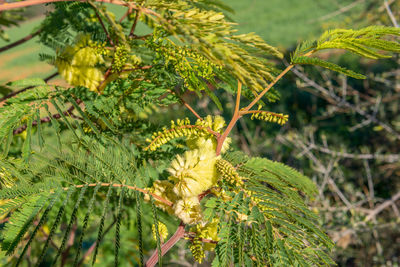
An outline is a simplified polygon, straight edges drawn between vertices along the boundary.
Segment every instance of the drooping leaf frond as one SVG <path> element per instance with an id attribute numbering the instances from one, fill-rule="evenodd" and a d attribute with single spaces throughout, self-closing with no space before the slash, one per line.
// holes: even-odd
<path id="1" fill-rule="evenodd" d="M 389 58 L 392 56 L 386 52 L 391 52 L 400 53 L 400 44 L 398 41 L 386 40 L 393 36 L 400 36 L 400 31 L 398 28 L 381 26 L 371 26 L 357 30 L 338 29 L 327 31 L 315 42 L 305 42 L 299 45 L 291 56 L 291 64 L 303 64 L 320 66 L 343 74 L 358 79 L 365 79 L 365 76 L 330 62 L 315 57 L 309 58 L 310 54 L 316 52 L 327 49 L 342 49 L 366 58 L 374 59 Z"/>

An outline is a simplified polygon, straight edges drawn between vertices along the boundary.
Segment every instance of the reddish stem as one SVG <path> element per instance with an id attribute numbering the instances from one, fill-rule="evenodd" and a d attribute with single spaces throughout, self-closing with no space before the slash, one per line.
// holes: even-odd
<path id="1" fill-rule="evenodd" d="M 161 256 L 164 256 L 179 240 L 185 236 L 185 225 L 181 222 L 173 236 L 165 243 L 161 246 Z M 158 251 L 156 250 L 148 260 L 145 265 L 147 267 L 152 267 L 156 265 L 158 261 Z"/>

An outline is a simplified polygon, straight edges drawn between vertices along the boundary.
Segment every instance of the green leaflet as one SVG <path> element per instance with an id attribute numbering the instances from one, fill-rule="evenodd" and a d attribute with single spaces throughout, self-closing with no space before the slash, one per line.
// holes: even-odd
<path id="1" fill-rule="evenodd" d="M 43 194 L 32 197 L 29 202 L 22 206 L 18 211 L 14 213 L 9 221 L 6 226 L 3 232 L 2 250 L 7 251 L 7 254 L 10 255 L 14 252 L 14 250 L 25 234 L 29 228 L 33 223 L 33 221 L 46 203 L 49 197 L 49 193 L 43 193 Z"/>
<path id="2" fill-rule="evenodd" d="M 313 57 L 313 58 L 303 56 L 299 56 L 299 57 L 294 58 L 291 63 L 293 64 L 308 65 L 313 65 L 320 66 L 327 69 L 352 77 L 356 79 L 366 79 L 366 76 L 360 74 L 353 71 L 340 66 L 334 63 L 329 62 L 318 58 Z"/>
<path id="3" fill-rule="evenodd" d="M 10 82 L 6 84 L 10 86 L 21 87 L 26 87 L 33 86 L 46 85 L 46 83 L 43 79 L 37 78 L 27 78 L 29 79 L 24 79 L 11 82 Z"/>
<path id="4" fill-rule="evenodd" d="M 260 175 L 271 174 L 278 178 L 278 179 L 299 190 L 306 194 L 307 196 L 312 197 L 317 193 L 317 189 L 314 183 L 307 177 L 290 167 L 278 162 L 274 162 L 270 160 L 263 158 L 252 158 L 244 164 L 240 169 L 240 170 L 252 172 L 256 175 Z"/>

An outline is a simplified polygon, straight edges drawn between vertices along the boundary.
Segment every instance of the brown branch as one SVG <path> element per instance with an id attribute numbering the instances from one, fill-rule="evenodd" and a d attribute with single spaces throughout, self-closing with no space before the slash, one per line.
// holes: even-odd
<path id="1" fill-rule="evenodd" d="M 242 85 L 240 81 L 238 81 L 238 85 L 237 94 L 234 112 L 233 116 L 230 122 L 222 135 L 218 137 L 217 141 L 216 154 L 217 156 L 220 155 L 223 144 L 223 143 L 235 125 L 238 120 L 240 119 L 241 115 L 239 111 L 240 107 L 240 101 Z"/>
<path id="2" fill-rule="evenodd" d="M 8 95 L 4 96 L 5 97 L 0 98 L 0 104 L 1 104 L 6 100 L 12 97 L 29 89 L 35 88 L 33 87 L 35 86 L 30 86 L 25 88 L 24 88 L 20 90 L 16 91 L 13 92 Z M 56 72 L 52 74 L 44 79 L 45 82 L 47 82 L 58 75 L 58 72 Z"/>
<path id="3" fill-rule="evenodd" d="M 131 14 L 132 10 L 131 6 L 130 8 L 129 6 L 127 12 L 125 12 L 125 14 L 120 18 L 119 22 L 121 23 L 127 16 Z"/>
<path id="4" fill-rule="evenodd" d="M 192 232 L 185 232 L 185 238 L 188 238 L 192 240 L 196 237 L 196 233 Z M 209 243 L 216 244 L 219 242 L 214 240 L 201 238 L 200 241 L 204 243 Z"/>
<path id="5" fill-rule="evenodd" d="M 165 243 L 161 246 L 161 256 L 164 256 L 177 242 L 185 236 L 185 225 L 181 222 L 173 236 Z M 158 251 L 156 250 L 148 260 L 145 265 L 147 267 L 152 267 L 156 265 L 158 261 Z"/>
<path id="6" fill-rule="evenodd" d="M 40 29 L 34 32 L 35 33 L 30 34 L 23 38 L 5 46 L 0 48 L 0 53 L 1 53 L 12 48 L 24 43 L 30 40 L 39 34 L 42 30 L 43 29 Z M 0 11 L 1 9 L 1 7 L 3 6 L 0 6 Z M 7 5 L 8 4 L 4 4 L 2 5 Z"/>
<path id="7" fill-rule="evenodd" d="M 181 98 L 181 100 L 185 107 L 189 109 L 189 111 L 191 111 L 194 115 L 197 118 L 202 121 L 203 120 L 200 116 L 187 102 Z"/>
<path id="8" fill-rule="evenodd" d="M 72 117 L 73 118 L 82 119 L 72 114 L 73 109 L 74 111 L 74 106 L 71 106 L 67 111 L 63 112 L 63 115 Z M 26 130 L 27 129 L 27 125 L 26 124 L 12 131 L 14 135 L 19 134 Z M 40 119 L 40 123 L 46 123 L 51 121 L 51 117 L 47 116 L 49 117 L 42 118 Z M 62 117 L 61 114 L 55 114 L 51 116 L 54 119 L 59 119 Z M 32 126 L 36 126 L 38 123 L 37 119 L 32 122 Z M 79 104 L 82 102 L 80 99 L 77 99 L 76 101 L 78 105 Z"/>
<path id="9" fill-rule="evenodd" d="M 87 3 L 89 3 L 93 8 L 95 12 L 96 16 L 98 19 L 102 27 L 102 28 L 106 35 L 109 42 L 112 46 L 115 46 L 105 26 L 98 12 L 97 13 L 97 8 L 95 4 L 94 5 L 91 1 L 87 1 Z"/>
<path id="10" fill-rule="evenodd" d="M 139 9 L 135 11 L 137 12 L 136 13 L 134 21 L 130 31 L 129 36 L 133 36 L 138 22 L 138 18 L 139 20 L 141 10 Z"/>

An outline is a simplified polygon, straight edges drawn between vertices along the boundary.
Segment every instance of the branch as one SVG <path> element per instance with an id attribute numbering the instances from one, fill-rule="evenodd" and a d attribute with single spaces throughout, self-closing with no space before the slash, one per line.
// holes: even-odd
<path id="1" fill-rule="evenodd" d="M 5 46 L 0 48 L 0 53 L 1 53 L 12 48 L 24 43 L 30 40 L 39 34 L 42 30 L 43 29 L 40 29 L 34 32 L 35 33 L 30 34 L 23 38 Z M 2 7 L 3 6 L 0 6 L 0 11 Z M 6 5 L 8 4 L 4 4 L 2 5 Z"/>
<path id="2" fill-rule="evenodd" d="M 264 89 L 249 105 L 243 109 L 243 112 L 250 110 L 270 89 L 288 72 L 294 67 L 294 65 L 290 65 L 288 66 L 287 66 L 285 70 L 284 70 Z"/>
<path id="3" fill-rule="evenodd" d="M 203 120 L 197 112 L 183 99 L 181 97 L 180 99 L 186 108 L 188 108 L 195 116 L 197 118 L 200 120 Z"/>
<path id="4" fill-rule="evenodd" d="M 164 256 L 179 240 L 185 236 L 185 225 L 181 222 L 173 236 L 165 243 L 161 246 L 161 256 Z M 145 264 L 146 267 L 152 267 L 156 265 L 158 261 L 158 251 L 155 251 Z"/>
<path id="5" fill-rule="evenodd" d="M 109 43 L 113 46 L 115 46 L 105 26 L 98 12 L 97 13 L 97 9 L 96 5 L 91 2 L 92 1 L 87 1 L 87 3 L 91 5 L 93 8 L 95 12 L 96 16 L 98 19 L 106 35 L 108 40 L 109 40 Z"/>
<path id="6" fill-rule="evenodd" d="M 317 19 L 312 20 L 308 23 L 314 23 L 318 21 L 323 21 L 331 18 L 346 12 L 357 6 L 357 5 L 365 2 L 365 0 L 357 0 L 359 1 L 355 1 L 350 4 L 346 6 L 342 7 L 339 9 L 333 12 L 323 16 Z"/>
<path id="7" fill-rule="evenodd" d="M 33 87 L 35 86 L 31 86 L 24 88 L 18 91 L 15 91 L 1 98 L 0 99 L 0 104 L 1 104 L 6 100 L 12 97 L 29 89 L 35 88 Z M 58 75 L 58 72 L 56 72 L 52 74 L 44 79 L 45 82 L 47 82 Z"/>
<path id="8" fill-rule="evenodd" d="M 238 120 L 241 118 L 241 115 L 239 110 L 241 93 L 242 85 L 240 81 L 238 81 L 238 85 L 237 94 L 234 112 L 233 116 L 230 122 L 222 135 L 218 137 L 217 141 L 216 154 L 218 156 L 220 155 L 223 144 L 225 140 L 233 128 L 237 121 Z"/>
<path id="9" fill-rule="evenodd" d="M 397 21 L 390 8 L 389 4 L 387 0 L 385 0 L 384 3 L 385 8 L 391 20 L 393 25 L 395 26 L 393 27 L 399 28 L 399 25 Z"/>
<path id="10" fill-rule="evenodd" d="M 132 8 L 130 7 L 129 6 L 127 12 L 125 12 L 125 14 L 121 17 L 119 21 L 121 23 L 129 14 L 130 16 L 131 11 L 132 13 Z"/>
<path id="11" fill-rule="evenodd" d="M 134 34 L 134 32 L 136 28 L 140 14 L 140 9 L 136 10 L 136 13 L 134 21 L 130 31 L 129 36 L 133 36 Z"/>
<path id="12" fill-rule="evenodd" d="M 72 114 L 73 109 L 74 111 L 74 106 L 71 106 L 67 111 L 63 112 L 63 115 L 72 117 L 73 118 L 80 118 Z M 12 131 L 14 135 L 19 134 L 26 130 L 27 126 L 26 124 Z M 46 123 L 51 121 L 51 117 L 47 116 L 49 117 L 42 118 L 40 119 L 40 123 Z M 51 116 L 55 119 L 59 119 L 62 117 L 61 114 L 55 114 Z M 32 126 L 36 126 L 38 123 L 38 121 L 36 120 L 32 122 Z M 83 102 L 79 99 L 76 100 L 77 104 L 81 104 L 79 103 Z"/>
<path id="13" fill-rule="evenodd" d="M 400 199 L 400 191 L 393 196 L 392 195 L 391 199 L 387 200 L 378 206 L 373 210 L 371 212 L 364 220 L 364 222 L 370 221 L 370 220 L 374 218 L 381 212 L 388 207 L 392 205 L 399 199 Z"/>
<path id="14" fill-rule="evenodd" d="M 361 109 L 361 108 L 354 105 L 349 102 L 344 98 L 342 98 L 332 93 L 327 89 L 323 87 L 308 77 L 302 72 L 296 68 L 294 68 L 293 73 L 304 81 L 307 85 L 312 87 L 322 94 L 323 98 L 339 107 L 344 107 L 355 112 L 374 123 L 378 124 L 388 132 L 394 135 L 397 140 L 400 140 L 400 133 L 398 132 L 389 125 L 379 120 L 374 116 Z"/>

